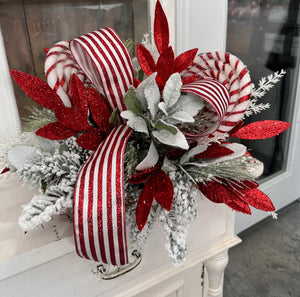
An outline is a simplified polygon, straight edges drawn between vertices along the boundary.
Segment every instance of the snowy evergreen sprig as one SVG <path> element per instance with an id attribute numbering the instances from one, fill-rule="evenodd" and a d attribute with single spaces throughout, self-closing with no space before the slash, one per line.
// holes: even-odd
<path id="1" fill-rule="evenodd" d="M 172 171 L 168 173 L 174 185 L 174 195 L 172 208 L 169 212 L 162 207 L 157 219 L 163 224 L 167 242 L 166 242 L 165 246 L 172 261 L 175 266 L 180 266 L 185 263 L 188 250 L 188 232 L 191 221 L 192 223 L 197 218 L 196 189 L 186 175 L 179 171 Z"/>
<path id="2" fill-rule="evenodd" d="M 262 77 L 259 82 L 257 89 L 253 83 L 252 86 L 252 93 L 249 105 L 244 115 L 246 117 L 248 117 L 254 114 L 256 114 L 260 113 L 260 112 L 270 108 L 272 106 L 268 103 L 261 103 L 257 104 L 258 100 L 264 96 L 270 89 L 274 87 L 275 84 L 279 82 L 282 77 L 286 74 L 286 71 L 282 69 L 280 72 L 278 71 L 271 74 L 266 77 Z"/>
<path id="3" fill-rule="evenodd" d="M 271 74 L 266 77 L 262 77 L 259 81 L 258 86 L 258 88 L 255 88 L 255 86 L 253 86 L 252 93 L 252 97 L 255 98 L 262 98 L 266 93 L 268 91 L 272 88 L 273 88 L 276 83 L 286 74 L 286 71 L 282 69 L 280 72 L 278 71 Z"/>
<path id="4" fill-rule="evenodd" d="M 74 189 L 78 174 L 81 167 L 89 155 L 89 152 L 76 145 L 72 137 L 65 142 L 55 151 L 53 155 L 48 152 L 37 152 L 33 160 L 17 170 L 20 179 L 33 187 L 41 187 L 40 194 L 34 196 L 30 202 L 23 207 L 23 212 L 19 219 L 19 224 L 24 231 L 29 231 L 34 229 L 44 222 L 51 220 L 53 216 L 63 213 L 68 209 L 72 207 Z"/>
<path id="5" fill-rule="evenodd" d="M 249 180 L 253 180 L 254 176 L 256 176 L 256 171 L 261 171 L 262 163 L 255 159 L 249 156 L 242 156 L 234 159 L 216 163 L 210 164 L 205 165 L 207 166 L 194 166 L 188 165 L 184 166 L 185 170 L 190 174 L 197 183 L 202 182 L 215 180 L 218 181 L 221 179 L 230 179 L 238 181 Z"/>
<path id="6" fill-rule="evenodd" d="M 28 106 L 24 107 L 31 113 L 28 117 L 22 118 L 22 124 L 23 131 L 29 132 L 38 130 L 40 128 L 50 123 L 57 121 L 53 111 L 52 110 L 41 107 L 37 107 L 33 105 L 34 106 Z"/>

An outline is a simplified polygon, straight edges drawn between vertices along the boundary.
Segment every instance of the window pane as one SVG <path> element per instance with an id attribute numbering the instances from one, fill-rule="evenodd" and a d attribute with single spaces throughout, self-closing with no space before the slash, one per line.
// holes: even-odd
<path id="1" fill-rule="evenodd" d="M 16 69 L 39 77 L 45 80 L 44 69 L 44 63 L 45 55 L 44 48 L 52 47 L 57 42 L 63 40 L 69 40 L 89 32 L 108 26 L 116 30 L 124 42 L 129 38 L 133 38 L 135 42 L 141 41 L 143 33 L 149 31 L 148 20 L 148 13 L 147 0 L 90 0 L 86 1 L 72 0 L 66 0 L 62 1 L 54 0 L 5 0 L 0 2 L 0 23 L 5 45 L 10 69 Z M 21 118 L 28 114 L 24 107 L 35 103 L 24 94 L 22 90 L 14 84 L 18 107 Z"/>
<path id="2" fill-rule="evenodd" d="M 248 66 L 253 83 L 257 86 L 260 78 L 271 74 L 275 71 L 279 71 L 284 68 L 287 72 L 283 79 L 261 99 L 257 103 L 271 103 L 271 108 L 246 119 L 246 123 L 265 119 L 272 120 L 276 120 L 291 121 L 293 109 L 298 72 L 299 48 L 299 25 L 300 17 L 298 0 L 230 0 L 228 10 L 227 50 L 241 58 Z M 264 162 L 265 166 L 264 176 L 269 176 L 280 171 L 285 169 L 289 141 L 287 132 L 280 136 L 265 140 L 253 141 L 243 141 L 246 145 L 252 149 L 251 154 Z"/>

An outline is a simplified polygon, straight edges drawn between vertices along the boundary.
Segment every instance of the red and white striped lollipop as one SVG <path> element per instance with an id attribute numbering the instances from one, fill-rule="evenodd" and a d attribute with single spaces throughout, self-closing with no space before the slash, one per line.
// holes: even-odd
<path id="1" fill-rule="evenodd" d="M 63 102 L 65 106 L 69 107 L 73 106 L 72 105 L 69 94 L 69 82 L 72 76 L 72 74 L 76 74 L 79 78 L 86 86 L 91 84 L 89 80 L 78 64 L 74 59 L 70 51 L 69 46 L 69 41 L 60 41 L 53 46 L 47 53 L 45 63 L 45 72 L 48 84 L 53 89 L 54 89 Z"/>
<path id="2" fill-rule="evenodd" d="M 196 138 L 202 137 L 208 134 L 212 136 L 221 135 L 230 132 L 237 123 L 242 119 L 250 101 L 252 87 L 249 72 L 243 62 L 235 56 L 224 52 L 211 52 L 197 56 L 191 66 L 182 73 L 182 78 L 197 74 L 199 80 L 183 86 L 182 91 L 188 93 L 196 94 L 205 100 L 210 105 L 201 113 L 208 115 L 212 120 L 210 126 L 195 133 L 186 133 L 187 137 Z"/>

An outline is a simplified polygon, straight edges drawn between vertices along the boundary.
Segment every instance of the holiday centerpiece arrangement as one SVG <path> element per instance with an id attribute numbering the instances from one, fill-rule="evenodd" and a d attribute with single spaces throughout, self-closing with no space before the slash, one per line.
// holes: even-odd
<path id="1" fill-rule="evenodd" d="M 188 225 L 197 218 L 197 192 L 201 192 L 202 196 L 216 203 L 223 203 L 235 210 L 251 215 L 250 206 L 269 212 L 275 211 L 270 198 L 258 189 L 258 183 L 254 180 L 263 172 L 263 164 L 251 156 L 244 145 L 234 141 L 238 139 L 262 139 L 276 136 L 291 125 L 280 121 L 260 121 L 244 126 L 243 119 L 270 106 L 256 103 L 283 75 L 284 71 L 262 79 L 257 89 L 251 84 L 249 72 L 241 60 L 227 52 L 213 52 L 198 55 L 198 49 L 189 50 L 176 57 L 169 43 L 168 23 L 161 5 L 157 0 L 153 33 L 154 44 L 149 40 L 137 45 L 136 57 L 131 57 L 130 53 L 115 31 L 110 28 L 98 30 L 69 41 L 61 41 L 46 51 L 45 69 L 47 83 L 39 78 L 15 70 L 11 70 L 11 75 L 24 92 L 42 107 L 31 108 L 32 114 L 26 121 L 36 133 L 24 133 L 5 147 L 1 162 L 7 166 L 2 173 L 9 171 L 17 173 L 21 180 L 33 187 L 40 188 L 40 192 L 24 208 L 18 224 L 27 232 L 73 208 L 74 234 L 76 249 L 79 256 L 98 262 L 121 266 L 128 263 L 127 234 L 132 242 L 142 245 L 150 235 L 153 225 L 157 221 L 163 225 L 167 241 L 166 247 L 174 265 L 183 265 L 187 254 Z"/>

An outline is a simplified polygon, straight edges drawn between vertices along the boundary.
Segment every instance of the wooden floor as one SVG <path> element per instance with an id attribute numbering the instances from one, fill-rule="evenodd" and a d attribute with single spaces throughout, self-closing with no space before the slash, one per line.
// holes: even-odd
<path id="1" fill-rule="evenodd" d="M 225 273 L 224 286 L 224 297 L 300 297 L 300 202 L 297 201 L 278 212 L 279 216 L 277 222 L 270 218 L 259 223 L 238 235 L 243 241 L 241 244 L 231 249 L 228 256 L 230 260 Z"/>

